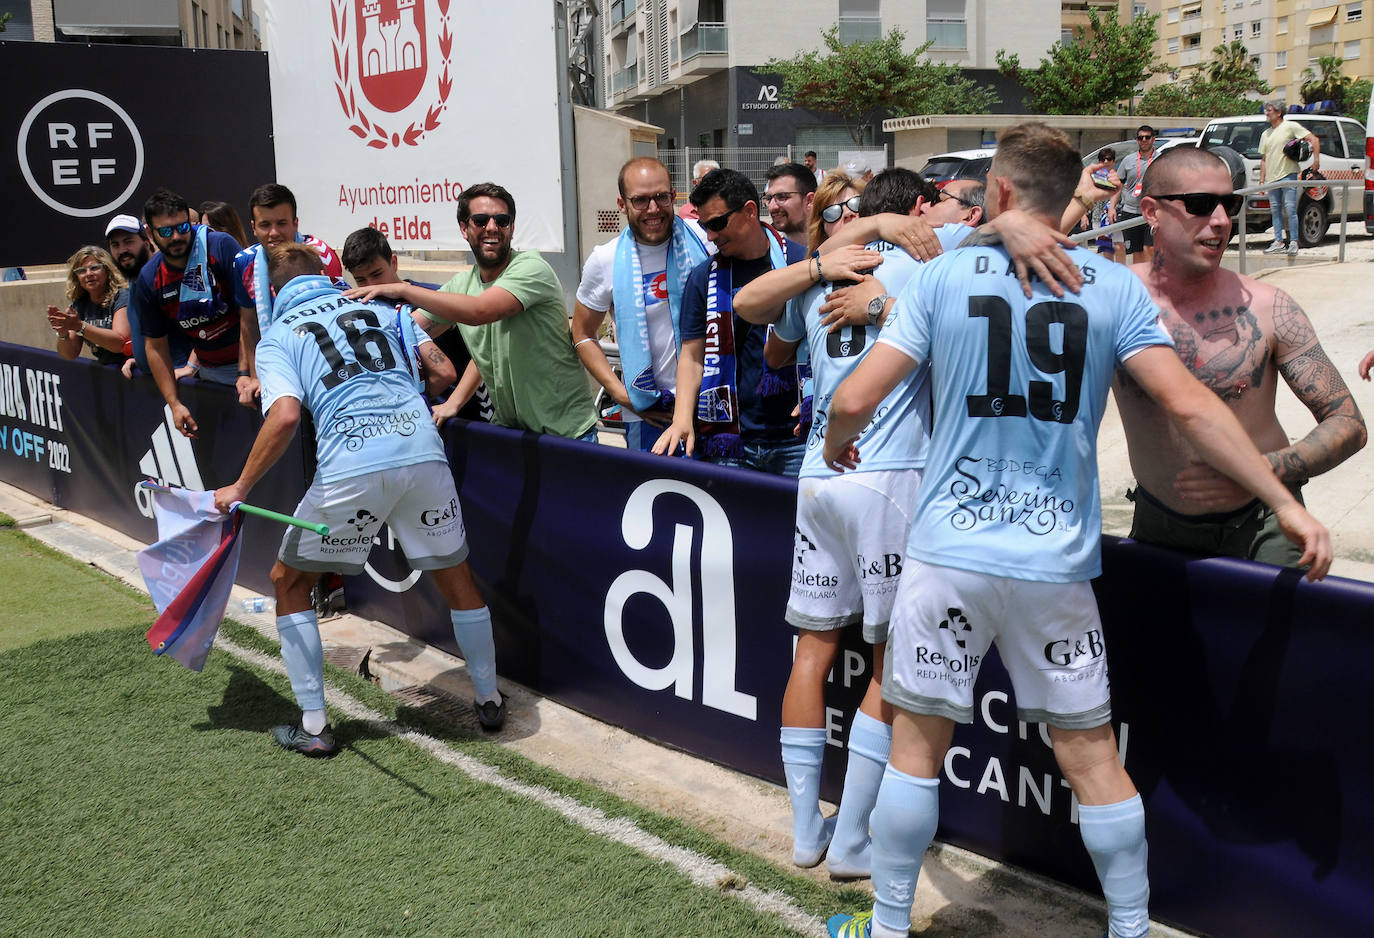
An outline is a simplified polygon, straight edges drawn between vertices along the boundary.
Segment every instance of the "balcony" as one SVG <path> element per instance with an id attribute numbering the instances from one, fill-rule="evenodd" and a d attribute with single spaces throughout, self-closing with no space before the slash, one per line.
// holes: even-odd
<path id="1" fill-rule="evenodd" d="M 638 69 L 637 63 L 619 70 L 613 74 L 611 90 L 613 95 L 618 95 L 635 92 L 638 87 Z"/>
<path id="2" fill-rule="evenodd" d="M 877 17 L 842 16 L 838 19 L 839 37 L 841 43 L 845 44 L 874 41 L 882 38 L 881 18 Z"/>
<path id="3" fill-rule="evenodd" d="M 681 64 L 679 77 L 687 81 L 694 80 L 708 74 L 722 70 L 728 66 L 728 30 L 726 24 L 700 22 L 679 37 Z"/>
<path id="4" fill-rule="evenodd" d="M 1202 53 L 1200 47 L 1192 47 L 1182 51 L 1180 55 L 1180 66 L 1183 67 L 1200 65 Z"/>
<path id="5" fill-rule="evenodd" d="M 967 49 L 967 28 L 966 21 L 962 19 L 948 19 L 928 18 L 926 22 L 926 38 L 933 41 L 930 51 L 963 51 Z"/>
<path id="6" fill-rule="evenodd" d="M 639 0 L 616 0 L 611 4 L 608 21 L 612 33 L 618 32 L 627 22 L 632 20 Z"/>

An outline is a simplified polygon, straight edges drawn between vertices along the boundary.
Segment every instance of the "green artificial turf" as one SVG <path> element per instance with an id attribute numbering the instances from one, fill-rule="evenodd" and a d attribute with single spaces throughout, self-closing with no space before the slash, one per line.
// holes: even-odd
<path id="1" fill-rule="evenodd" d="M 0 520 L 0 581 L 14 583 L 20 567 L 31 600 L 40 599 L 47 615 L 21 621 L 0 617 L 0 927 L 0 935 L 165 936 L 197 935 L 634 936 L 791 935 L 776 919 L 750 909 L 721 889 L 698 888 L 664 865 L 592 834 L 529 801 L 475 782 L 414 747 L 368 725 L 331 715 L 343 751 L 332 760 L 310 760 L 275 748 L 266 730 L 299 714 L 285 680 L 216 651 L 200 675 L 150 653 L 142 635 L 154 617 L 148 601 L 97 572 L 38 545 Z M 815 915 L 868 904 L 861 896 L 796 877 L 682 824 L 629 804 L 416 711 L 401 706 L 370 683 L 330 667 L 328 680 L 386 716 L 423 729 L 513 777 L 559 791 L 730 866 L 755 886 L 783 891 Z M 237 643 L 276 653 L 276 646 L 247 628 L 226 622 L 223 630 Z M 54 617 L 69 621 L 64 629 L 45 624 Z"/>

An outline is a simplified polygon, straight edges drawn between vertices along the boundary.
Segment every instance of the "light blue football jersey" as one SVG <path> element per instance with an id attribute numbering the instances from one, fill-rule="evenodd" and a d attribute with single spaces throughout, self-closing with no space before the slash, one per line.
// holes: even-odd
<path id="1" fill-rule="evenodd" d="M 809 353 L 814 384 L 813 417 L 800 477 L 838 475 L 821 459 L 830 402 L 836 389 L 872 348 L 880 332 L 876 327 L 858 326 L 831 332 L 821 321 L 820 309 L 833 286 L 818 284 L 790 301 L 775 328 L 779 338 L 792 343 L 806 340 L 803 346 Z M 921 365 L 912 381 L 904 382 L 883 401 L 872 420 L 862 431 L 859 443 L 861 462 L 855 472 L 920 468 L 924 465 L 929 434 L 930 395 L 926 380 L 928 366 Z M 873 271 L 889 295 L 897 296 L 922 263 L 901 248 L 883 240 L 867 243 L 866 247 L 883 255 L 883 263 Z M 945 225 L 934 229 L 944 251 L 952 250 L 974 229 L 961 225 Z"/>
<path id="2" fill-rule="evenodd" d="M 1096 451 L 1097 433 L 1115 366 L 1143 348 L 1173 344 L 1147 291 L 1130 270 L 1077 247 L 1068 254 L 1084 273 L 1082 292 L 1057 299 L 1037 282 L 1031 299 L 1025 298 L 1006 252 L 999 245 L 963 248 L 922 265 L 898 299 L 880 338 L 931 368 L 934 429 L 908 548 L 909 557 L 931 563 L 1027 580 L 1074 582 L 1100 575 L 1101 510 Z"/>
<path id="3" fill-rule="evenodd" d="M 323 278 L 305 285 L 299 277 L 280 292 L 274 322 L 257 347 L 256 359 L 264 414 L 281 397 L 297 398 L 312 414 L 318 442 L 318 481 L 328 483 L 379 470 L 446 459 L 445 451 L 419 387 L 413 362 L 418 344 L 429 340 L 417 329 L 408 313 L 399 315 L 395 307 L 381 302 L 365 304 L 346 299 Z"/>

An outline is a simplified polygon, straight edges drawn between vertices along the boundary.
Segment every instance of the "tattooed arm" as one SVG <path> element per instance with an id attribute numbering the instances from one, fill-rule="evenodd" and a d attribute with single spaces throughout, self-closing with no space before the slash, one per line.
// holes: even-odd
<path id="1" fill-rule="evenodd" d="M 456 368 L 446 354 L 432 341 L 424 341 L 416 349 L 422 375 L 426 382 L 426 390 L 430 398 L 435 398 L 454 384 L 457 379 Z"/>
<path id="2" fill-rule="evenodd" d="M 1279 370 L 1293 391 L 1319 422 L 1305 438 L 1280 450 L 1266 454 L 1280 479 L 1286 482 L 1300 481 L 1330 470 L 1361 449 L 1367 440 L 1365 422 L 1344 380 L 1324 351 L 1306 314 L 1290 296 L 1281 290 L 1276 290 L 1274 305 L 1276 360 Z"/>

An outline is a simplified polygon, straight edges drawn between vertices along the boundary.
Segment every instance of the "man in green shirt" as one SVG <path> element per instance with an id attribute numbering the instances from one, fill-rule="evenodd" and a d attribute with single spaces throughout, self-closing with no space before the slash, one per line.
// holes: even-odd
<path id="1" fill-rule="evenodd" d="M 404 282 L 379 284 L 352 291 L 350 297 L 367 300 L 380 296 L 395 297 L 436 318 L 456 322 L 474 359 L 468 368 L 477 370 L 491 395 L 496 425 L 596 442 L 596 418 L 590 384 L 573 348 L 562 288 L 552 268 L 534 251 L 511 252 L 516 207 L 510 192 L 495 183 L 481 183 L 467 188 L 458 199 L 457 219 L 474 257 L 474 266 L 435 291 Z M 466 403 L 459 392 L 433 411 L 439 424 Z M 476 387 L 477 379 L 460 381 L 459 388 Z"/>

